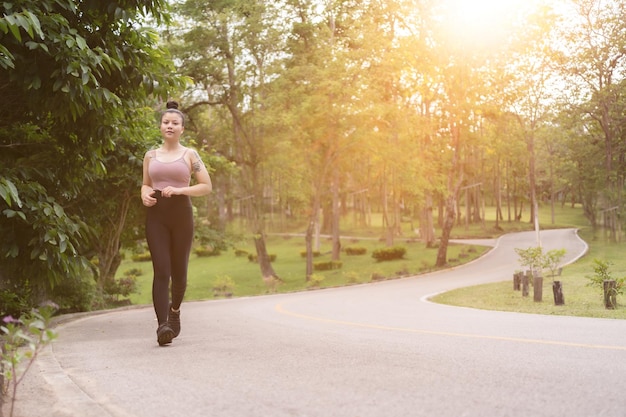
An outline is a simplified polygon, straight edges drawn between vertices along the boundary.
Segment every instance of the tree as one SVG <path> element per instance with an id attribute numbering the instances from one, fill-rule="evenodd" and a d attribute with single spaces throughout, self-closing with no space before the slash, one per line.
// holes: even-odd
<path id="1" fill-rule="evenodd" d="M 599 209 L 610 210 L 617 206 L 621 209 L 625 174 L 623 162 L 626 158 L 626 149 L 623 145 L 624 106 L 624 72 L 626 68 L 626 5 L 621 1 L 577 0 L 569 4 L 573 5 L 567 24 L 563 25 L 561 38 L 567 39 L 566 43 L 561 44 L 560 70 L 566 81 L 568 87 L 566 91 L 571 99 L 569 111 L 578 115 L 585 124 L 588 140 L 594 142 L 600 141 L 602 145 L 604 172 L 604 183 L 595 189 L 598 194 Z M 614 228 L 610 237 L 614 240 L 618 237 Z M 592 214 L 589 207 L 585 210 L 589 218 Z"/>
<path id="2" fill-rule="evenodd" d="M 137 134 L 135 112 L 153 94 L 165 94 L 168 89 L 180 85 L 169 74 L 170 64 L 153 31 L 144 27 L 150 17 L 155 24 L 167 23 L 167 2 L 163 0 L 146 1 L 122 0 L 104 7 L 97 1 L 89 0 L 78 3 L 70 0 L 24 0 L 2 3 L 3 16 L 0 21 L 0 92 L 4 98 L 0 104 L 0 233 L 3 237 L 0 247 L 1 262 L 0 275 L 4 289 L 32 288 L 31 297 L 36 300 L 45 297 L 51 287 L 65 280 L 88 275 L 92 269 L 84 254 L 89 252 L 89 218 L 72 204 L 83 191 L 86 184 L 107 174 L 102 160 L 118 141 Z M 93 198 L 110 199 L 110 196 L 100 195 Z"/>
<path id="3" fill-rule="evenodd" d="M 178 7 L 182 22 L 179 36 L 169 38 L 173 41 L 172 49 L 181 62 L 180 71 L 194 79 L 195 83 L 185 102 L 186 109 L 197 111 L 201 108 L 222 107 L 229 117 L 231 139 L 223 149 L 223 154 L 238 166 L 240 179 L 232 188 L 232 193 L 240 199 L 252 201 L 247 219 L 254 241 L 263 280 L 279 279 L 271 264 L 266 246 L 265 223 L 267 159 L 272 150 L 272 136 L 265 121 L 267 109 L 265 104 L 268 85 L 273 76 L 274 66 L 280 55 L 281 38 L 278 31 L 272 26 L 279 22 L 279 10 L 275 5 L 258 1 L 229 0 L 210 4 L 195 0 L 187 0 Z M 181 38 L 185 44 L 177 43 Z"/>

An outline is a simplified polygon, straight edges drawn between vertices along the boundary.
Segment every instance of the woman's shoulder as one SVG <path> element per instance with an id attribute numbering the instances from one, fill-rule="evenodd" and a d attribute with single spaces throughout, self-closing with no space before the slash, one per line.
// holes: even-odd
<path id="1" fill-rule="evenodd" d="M 144 158 L 147 158 L 152 159 L 156 157 L 156 155 L 157 149 L 155 148 L 151 149 L 150 149 L 145 152 Z"/>
<path id="2" fill-rule="evenodd" d="M 199 158 L 199 156 L 198 152 L 195 148 L 186 146 L 183 148 L 185 149 L 184 154 L 185 157 L 191 160 L 195 160 L 195 159 Z"/>

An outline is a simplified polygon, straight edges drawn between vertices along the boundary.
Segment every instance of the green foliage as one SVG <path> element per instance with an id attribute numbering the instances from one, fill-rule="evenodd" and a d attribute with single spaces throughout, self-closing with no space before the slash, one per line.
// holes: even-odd
<path id="1" fill-rule="evenodd" d="M 313 264 L 314 270 L 319 271 L 325 271 L 330 270 L 341 269 L 343 265 L 344 264 L 340 261 L 325 261 L 321 262 L 317 262 Z"/>
<path id="2" fill-rule="evenodd" d="M 144 252 L 131 255 L 131 259 L 135 262 L 143 262 L 150 261 L 151 259 L 151 255 L 149 251 Z"/>
<path id="3" fill-rule="evenodd" d="M 58 306 L 60 312 L 65 313 L 86 311 L 90 311 L 98 307 L 98 292 L 96 288 L 96 284 L 92 274 L 87 274 L 83 275 L 71 275 L 67 277 L 49 291 L 49 296 L 53 299 Z"/>
<path id="4" fill-rule="evenodd" d="M 554 249 L 547 252 L 544 256 L 542 266 L 550 271 L 550 275 L 553 277 L 557 275 L 561 260 L 566 255 L 566 249 Z"/>
<path id="5" fill-rule="evenodd" d="M 406 253 L 406 248 L 401 246 L 394 246 L 392 247 L 383 248 L 375 250 L 372 254 L 372 257 L 378 261 L 378 262 L 395 260 L 399 259 L 403 259 Z"/>
<path id="6" fill-rule="evenodd" d="M 17 320 L 10 316 L 4 317 L 0 330 L 0 340 L 2 344 L 0 354 L 0 373 L 1 377 L 0 396 L 0 407 L 4 402 L 6 393 L 11 392 L 10 398 L 11 404 L 9 416 L 13 415 L 15 401 L 17 396 L 17 389 L 26 374 L 42 349 L 57 337 L 56 333 L 52 328 L 52 318 L 56 310 L 56 305 L 48 304 L 24 314 Z"/>
<path id="7" fill-rule="evenodd" d="M 308 279 L 307 286 L 310 288 L 316 288 L 320 286 L 323 282 L 325 278 L 324 277 L 323 275 L 315 274 L 311 274 Z"/>
<path id="8" fill-rule="evenodd" d="M 231 297 L 234 293 L 236 286 L 234 281 L 232 277 L 228 275 L 221 275 L 216 277 L 212 284 L 212 288 L 214 296 L 218 297 L 219 296 Z"/>
<path id="9" fill-rule="evenodd" d="M 146 150 L 140 143 L 150 137 L 145 130 L 147 116 L 153 124 L 153 112 L 147 105 L 157 95 L 166 96 L 169 90 L 182 86 L 182 79 L 173 76 L 172 64 L 153 31 L 144 26 L 148 18 L 159 24 L 168 22 L 168 3 L 164 0 L 143 1 L 121 0 L 103 7 L 98 2 L 65 0 L 24 0 L 0 3 L 0 79 L 5 80 L 0 86 L 0 175 L 0 272 L 3 282 L 18 284 L 29 280 L 36 295 L 49 294 L 54 286 L 77 281 L 79 276 L 92 276 L 92 266 L 86 259 L 96 253 L 101 261 L 105 259 L 96 244 L 115 243 L 116 236 L 103 234 L 109 230 L 119 234 L 127 211 L 117 209 L 129 201 L 128 188 L 137 196 L 137 154 Z M 117 167 L 119 171 L 107 182 L 94 184 Z M 115 257 L 120 246 L 113 244 L 107 259 Z M 110 263 L 100 262 L 101 267 Z"/>
<path id="10" fill-rule="evenodd" d="M 587 285 L 600 290 L 603 295 L 605 302 L 605 306 L 608 308 L 616 308 L 616 296 L 623 294 L 626 278 L 626 277 L 621 277 L 617 278 L 613 277 L 613 272 L 609 269 L 613 266 L 613 262 L 595 258 L 592 266 L 594 273 L 591 275 L 585 275 L 589 282 Z M 615 287 L 605 287 L 605 281 L 615 281 Z"/>
<path id="11" fill-rule="evenodd" d="M 345 250 L 346 255 L 363 255 L 367 253 L 367 248 L 363 247 L 357 247 L 351 246 L 353 247 L 346 247 Z"/>
<path id="12" fill-rule="evenodd" d="M 544 253 L 542 247 L 530 247 L 526 249 L 515 248 L 516 253 L 519 255 L 519 262 L 521 266 L 527 267 L 532 271 L 541 271 L 544 269 L 548 269 L 552 277 L 556 276 L 561 261 L 566 253 L 566 249 L 554 249 Z"/>
<path id="13" fill-rule="evenodd" d="M 344 270 L 343 275 L 347 283 L 352 284 L 354 284 L 360 282 L 360 278 L 358 273 L 355 271 L 345 271 Z"/>
<path id="14" fill-rule="evenodd" d="M 207 224 L 201 222 L 195 226 L 195 237 L 201 246 L 203 246 L 219 253 L 228 249 L 232 244 L 232 239 L 225 233 L 212 228 Z"/>
<path id="15" fill-rule="evenodd" d="M 319 251 L 312 251 L 312 255 L 313 257 L 317 257 L 321 256 L 321 252 Z M 305 250 L 306 251 L 301 251 L 300 254 L 301 257 L 304 258 L 307 256 L 307 251 Z"/>
<path id="16" fill-rule="evenodd" d="M 18 317 L 31 308 L 27 302 L 31 297 L 31 290 L 28 280 L 18 285 L 14 284 L 0 290 L 0 317 L 7 315 Z"/>
<path id="17" fill-rule="evenodd" d="M 119 301 L 120 296 L 127 297 L 131 294 L 137 292 L 137 277 L 143 273 L 142 269 L 134 268 L 125 272 L 124 276 L 118 279 L 107 280 L 103 288 L 106 294 L 110 297 L 114 297 L 116 301 Z"/>
<path id="18" fill-rule="evenodd" d="M 256 254 L 248 254 L 248 260 L 251 262 L 258 262 L 258 255 Z M 271 262 L 272 262 L 276 261 L 277 255 L 275 254 L 268 254 L 269 260 Z"/>
<path id="19" fill-rule="evenodd" d="M 199 246 L 195 248 L 194 248 L 193 252 L 198 256 L 203 257 L 218 256 L 222 253 L 221 252 L 220 250 L 211 246 Z"/>
<path id="20" fill-rule="evenodd" d="M 532 271 L 539 271 L 543 263 L 543 251 L 541 247 L 530 247 L 526 249 L 515 248 L 515 252 L 519 255 L 519 261 L 520 265 L 524 267 L 528 267 Z"/>

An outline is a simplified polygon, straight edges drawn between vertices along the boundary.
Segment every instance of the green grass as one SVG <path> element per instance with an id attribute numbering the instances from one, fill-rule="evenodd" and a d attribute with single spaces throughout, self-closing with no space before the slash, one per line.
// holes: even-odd
<path id="1" fill-rule="evenodd" d="M 542 229 L 570 227 L 579 227 L 581 236 L 590 246 L 590 252 L 575 264 L 565 267 L 560 278 L 565 299 L 565 306 L 554 306 L 550 278 L 544 279 L 543 302 L 533 302 L 532 291 L 528 297 L 523 297 L 519 291 L 513 291 L 512 278 L 503 282 L 460 289 L 439 295 L 434 298 L 435 302 L 483 309 L 543 314 L 614 318 L 626 319 L 626 302 L 618 296 L 618 309 L 606 310 L 603 305 L 601 291 L 588 286 L 587 276 L 593 273 L 592 263 L 595 258 L 611 261 L 614 277 L 622 277 L 626 268 L 625 248 L 623 244 L 607 243 L 601 234 L 593 235 L 580 207 L 556 207 L 556 221 L 552 223 L 549 207 L 540 209 L 540 224 Z M 267 241 L 268 253 L 277 255 L 273 267 L 283 281 L 274 290 L 261 280 L 258 264 L 248 261 L 247 257 L 237 257 L 233 250 L 216 257 L 198 257 L 192 254 L 189 265 L 187 300 L 207 300 L 219 297 L 213 290 L 214 283 L 222 277 L 231 277 L 235 286 L 233 293 L 235 297 L 260 295 L 272 292 L 290 292 L 307 290 L 309 286 L 305 279 L 305 261 L 300 254 L 304 249 L 304 238 L 300 236 L 287 236 L 269 235 Z M 405 259 L 387 262 L 376 262 L 371 255 L 375 249 L 385 247 L 380 218 L 375 216 L 370 228 L 357 228 L 352 226 L 348 217 L 342 226 L 342 235 L 361 237 L 357 239 L 343 238 L 341 246 L 361 246 L 367 248 L 367 254 L 359 256 L 341 255 L 342 269 L 330 271 L 315 271 L 315 275 L 323 277 L 320 288 L 370 282 L 374 273 L 392 279 L 433 271 L 437 249 L 428 249 L 420 242 L 412 241 L 414 224 L 409 222 L 403 223 L 403 237 L 396 239 L 395 244 L 404 246 L 408 250 Z M 510 232 L 533 230 L 529 220 L 518 222 L 500 221 L 498 230 L 493 220 L 495 213 L 487 208 L 485 225 L 456 226 L 452 233 L 452 238 L 491 238 Z M 132 304 L 151 304 L 151 262 L 136 263 L 126 259 L 118 271 L 118 278 L 131 268 L 140 268 L 144 273 L 138 277 L 138 292 L 130 296 Z M 478 246 L 450 245 L 448 255 L 450 267 L 469 261 L 485 252 L 487 248 Z M 324 240 L 321 246 L 321 256 L 314 258 L 314 262 L 330 260 L 330 241 Z M 250 239 L 242 242 L 238 247 L 254 254 L 254 243 Z M 302 233 L 295 225 L 290 232 Z"/>
<path id="2" fill-rule="evenodd" d="M 314 271 L 314 274 L 323 277 L 320 288 L 367 282 L 371 281 L 372 274 L 376 273 L 390 279 L 434 270 L 437 249 L 426 249 L 421 242 L 402 239 L 396 240 L 396 245 L 404 246 L 408 251 L 403 259 L 378 263 L 371 255 L 375 249 L 385 247 L 384 243 L 374 239 L 357 240 L 349 239 L 342 246 L 358 246 L 367 248 L 367 254 L 349 256 L 342 252 L 341 258 L 342 268 L 330 271 Z M 192 255 L 189 263 L 187 300 L 204 300 L 216 298 L 213 289 L 214 283 L 221 277 L 229 276 L 235 283 L 234 296 L 248 296 L 266 294 L 273 291 L 261 278 L 259 266 L 245 257 L 236 257 L 234 250 L 215 257 L 199 257 Z M 276 260 L 272 264 L 276 273 L 284 281 L 275 288 L 275 292 L 291 292 L 304 290 L 309 287 L 305 274 L 305 259 L 300 255 L 305 247 L 303 237 L 269 236 L 267 240 L 268 253 L 276 255 Z M 151 304 L 151 291 L 152 267 L 150 262 L 134 262 L 127 260 L 122 263 L 117 276 L 122 276 L 128 269 L 139 268 L 144 272 L 138 278 L 138 292 L 131 295 L 130 299 L 133 304 Z M 467 245 L 450 245 L 449 250 L 449 265 L 453 266 L 474 259 L 483 253 L 489 248 Z M 330 249 L 330 242 L 326 241 L 321 245 L 320 256 L 314 257 L 314 263 L 331 260 Z M 237 247 L 254 254 L 254 244 L 250 241 Z"/>
<path id="3" fill-rule="evenodd" d="M 618 295 L 616 310 L 608 310 L 604 308 L 602 290 L 589 286 L 588 276 L 593 275 L 593 259 L 599 259 L 611 262 L 612 277 L 617 278 L 626 276 L 626 246 L 622 243 L 610 243 L 605 240 L 602 230 L 594 234 L 579 209 L 571 210 L 566 209 L 557 215 L 558 226 L 580 227 L 579 235 L 589 244 L 589 252 L 577 262 L 564 268 L 562 274 L 558 279 L 562 282 L 565 305 L 555 307 L 552 290 L 552 281 L 550 277 L 544 279 L 542 302 L 533 302 L 533 290 L 531 286 L 529 297 L 523 297 L 520 291 L 513 291 L 512 275 L 510 280 L 499 283 L 488 284 L 459 289 L 438 295 L 431 300 L 438 303 L 492 310 L 539 314 L 621 319 L 626 319 L 626 295 Z M 540 216 L 540 220 L 550 219 L 549 213 L 543 211 Z M 542 227 L 556 227 L 549 224 L 543 224 Z"/>

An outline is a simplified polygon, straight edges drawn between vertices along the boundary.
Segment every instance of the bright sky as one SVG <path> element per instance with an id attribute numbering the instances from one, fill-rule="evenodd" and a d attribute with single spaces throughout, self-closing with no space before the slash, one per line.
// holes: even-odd
<path id="1" fill-rule="evenodd" d="M 452 36 L 468 43 L 490 43 L 505 35 L 512 28 L 511 23 L 522 14 L 524 10 L 537 4 L 537 0 L 446 0 L 449 12 L 447 16 L 447 26 Z"/>

